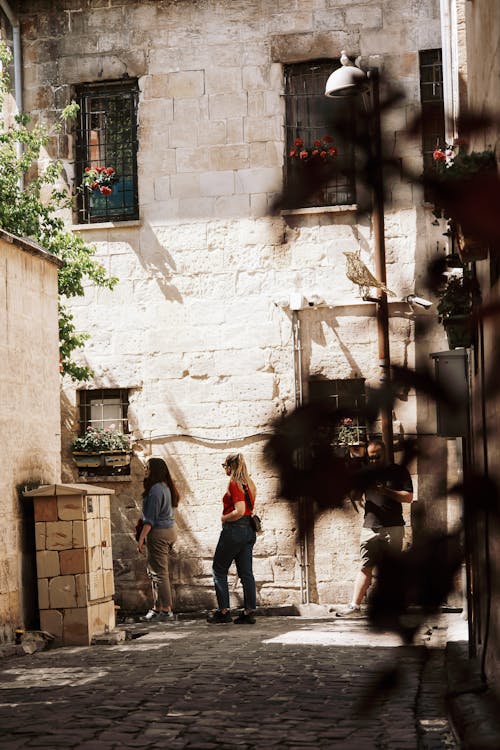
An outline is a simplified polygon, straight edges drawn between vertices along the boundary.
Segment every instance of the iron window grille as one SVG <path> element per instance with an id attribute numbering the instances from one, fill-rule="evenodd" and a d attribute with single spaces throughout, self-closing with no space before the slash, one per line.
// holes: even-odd
<path id="1" fill-rule="evenodd" d="M 290 153 L 297 138 L 302 138 L 306 147 L 312 146 L 315 140 L 321 140 L 325 135 L 333 137 L 333 145 L 337 151 L 333 168 L 321 190 L 315 192 L 303 200 L 303 207 L 337 205 L 350 205 L 356 203 L 355 166 L 355 151 L 354 147 L 357 117 L 357 105 L 354 99 L 337 100 L 333 102 L 324 95 L 326 82 L 333 69 L 339 66 L 338 61 L 319 60 L 285 66 L 285 127 L 286 133 L 285 144 L 286 150 L 285 157 L 284 180 L 286 195 L 301 194 L 300 182 L 304 180 L 307 170 L 298 158 L 290 159 Z"/>
<path id="2" fill-rule="evenodd" d="M 309 398 L 310 402 L 327 399 L 332 400 L 334 409 L 341 409 L 347 416 L 352 409 L 352 428 L 353 434 L 358 440 L 367 438 L 367 427 L 359 417 L 358 410 L 362 410 L 366 404 L 365 378 L 354 378 L 352 379 L 320 380 L 309 380 Z M 338 438 L 341 423 L 337 422 L 329 425 L 327 438 L 332 446 L 345 450 L 345 444 L 340 445 Z"/>
<path id="3" fill-rule="evenodd" d="M 139 215 L 138 206 L 137 153 L 138 148 L 137 133 L 137 116 L 138 88 L 137 81 L 99 83 L 87 84 L 76 89 L 76 100 L 80 107 L 76 132 L 76 184 L 81 185 L 87 167 L 113 167 L 118 179 L 109 195 L 103 195 L 97 190 L 90 191 L 86 188 L 77 191 L 78 223 L 89 223 L 113 220 L 117 221 L 137 219 Z"/>
<path id="4" fill-rule="evenodd" d="M 432 49 L 419 51 L 420 83 L 422 152 L 423 156 L 424 172 L 433 171 L 433 151 L 437 148 L 442 148 L 445 144 L 445 127 L 443 85 L 442 54 L 441 49 Z M 425 192 L 424 198 L 429 200 L 429 195 Z"/>
<path id="5" fill-rule="evenodd" d="M 127 389 L 97 389 L 79 391 L 79 434 L 83 435 L 89 427 L 110 428 L 126 434 L 129 432 L 128 420 L 127 416 L 129 401 Z"/>

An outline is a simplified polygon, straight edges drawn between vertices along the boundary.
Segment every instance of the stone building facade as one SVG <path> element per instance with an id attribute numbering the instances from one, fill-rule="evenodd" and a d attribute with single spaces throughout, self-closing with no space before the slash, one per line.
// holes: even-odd
<path id="1" fill-rule="evenodd" d="M 378 66 L 387 81 L 396 82 L 405 95 L 382 119 L 382 133 L 403 167 L 386 181 L 385 227 L 388 287 L 396 293 L 390 306 L 391 359 L 398 364 L 428 363 L 428 352 L 444 348 L 440 332 L 433 329 L 415 345 L 415 322 L 429 321 L 434 313 L 410 308 L 402 299 L 421 287 L 427 263 L 441 237 L 417 187 L 404 174 L 422 171 L 421 142 L 405 136 L 405 129 L 419 109 L 419 51 L 441 48 L 439 2 L 314 0 L 283 2 L 88 0 L 20 0 L 19 5 L 25 110 L 49 124 L 87 86 L 121 82 L 137 86 L 137 216 L 98 222 L 67 216 L 75 231 L 93 244 L 106 269 L 120 280 L 114 292 L 88 288 L 84 298 L 70 302 L 78 325 L 92 334 L 81 360 L 95 371 L 91 381 L 78 387 L 68 381 L 63 386 L 63 481 L 75 481 L 78 473 L 69 451 L 87 395 L 120 393 L 127 403 L 126 418 L 136 446 L 129 474 L 97 479 L 117 492 L 111 502 L 117 602 L 125 610 L 140 610 L 148 596 L 143 563 L 131 538 L 140 503 L 143 457 L 151 454 L 165 457 L 180 488 L 179 540 L 172 565 L 177 609 L 214 606 L 210 561 L 219 533 L 220 503 L 227 479 L 220 465 L 229 452 L 243 451 L 258 488 L 257 505 L 266 530 L 255 547 L 255 570 L 260 604 L 329 603 L 347 599 L 357 566 L 359 516 L 351 509 L 318 515 L 305 554 L 297 539 L 296 509 L 277 497 L 277 472 L 263 460 L 263 449 L 273 420 L 310 398 L 317 381 L 359 381 L 372 386 L 380 380 L 374 307 L 347 277 L 344 252 L 359 252 L 364 263 L 373 270 L 373 228 L 370 215 L 359 215 L 352 203 L 270 212 L 282 188 L 287 165 L 285 87 L 286 66 L 320 60 L 337 64 L 342 49 L 366 67 Z M 439 453 L 446 465 L 447 444 L 435 441 L 434 411 L 426 400 L 410 391 L 395 404 L 394 434 L 425 434 L 427 455 Z M 69 186 L 78 174 L 76 134 L 70 130 L 51 141 L 50 155 L 63 159 Z M 421 503 L 430 503 L 440 478 L 434 461 L 414 466 L 416 496 Z M 306 300 L 293 312 L 290 300 Z M 446 510 L 434 512 L 439 523 Z"/>
<path id="2" fill-rule="evenodd" d="M 0 326 L 0 431 L 2 450 L 0 485 L 0 641 L 13 639 L 15 628 L 24 624 L 34 627 L 38 624 L 35 538 L 32 502 L 22 499 L 22 490 L 39 484 L 57 481 L 61 470 L 60 389 L 57 306 L 57 278 L 60 261 L 33 242 L 15 237 L 0 229 Z"/>
<path id="3" fill-rule="evenodd" d="M 486 315 L 478 324 L 478 337 L 469 355 L 471 419 L 466 444 L 469 454 L 469 465 L 465 467 L 470 476 L 482 475 L 493 484 L 484 495 L 485 500 L 470 517 L 471 527 L 469 535 L 471 649 L 479 658 L 484 679 L 500 691 L 500 613 L 498 584 L 500 568 L 500 533 L 494 487 L 498 488 L 500 480 L 499 465 L 499 400 L 497 388 L 491 385 L 497 381 L 498 321 L 496 315 Z M 489 148 L 496 152 L 497 163 L 500 151 L 500 55 L 498 45 L 500 34 L 500 8 L 497 3 L 472 4 L 460 0 L 450 5 L 457 24 L 451 27 L 448 42 L 456 47 L 456 56 L 452 61 L 451 73 L 456 81 L 455 111 L 471 110 L 485 120 L 480 128 L 468 135 L 471 149 L 479 152 Z M 500 233 L 496 203 L 490 207 L 481 200 L 481 211 L 491 239 L 487 258 L 474 264 L 480 285 L 483 304 L 495 308 L 498 304 L 500 267 L 499 263 Z M 478 499 L 484 496 L 478 492 Z"/>

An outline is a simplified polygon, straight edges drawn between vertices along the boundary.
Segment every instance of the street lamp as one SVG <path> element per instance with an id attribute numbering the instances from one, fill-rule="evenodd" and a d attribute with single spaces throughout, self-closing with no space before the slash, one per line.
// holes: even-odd
<path id="1" fill-rule="evenodd" d="M 382 284 L 386 284 L 385 238 L 384 223 L 384 200 L 380 114 L 379 77 L 378 69 L 372 68 L 366 73 L 351 62 L 343 50 L 340 59 L 342 66 L 330 75 L 326 84 L 325 95 L 331 98 L 345 98 L 358 96 L 370 92 L 370 106 L 368 110 L 369 120 L 372 124 L 373 133 L 369 143 L 373 143 L 372 163 L 372 218 L 373 226 L 376 276 Z M 393 461 L 393 432 L 392 417 L 390 359 L 387 294 L 383 289 L 379 289 L 376 307 L 379 363 L 381 370 L 381 381 L 386 390 L 381 407 L 382 438 L 385 444 L 388 460 Z"/>

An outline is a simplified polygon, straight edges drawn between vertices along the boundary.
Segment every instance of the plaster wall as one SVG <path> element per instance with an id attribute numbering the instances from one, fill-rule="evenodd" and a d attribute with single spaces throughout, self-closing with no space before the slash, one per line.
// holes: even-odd
<path id="1" fill-rule="evenodd" d="M 57 305 L 57 261 L 39 248 L 0 231 L 0 432 L 2 447 L 0 482 L 0 641 L 12 639 L 15 627 L 25 625 L 25 615 L 32 611 L 32 603 L 36 598 L 36 575 L 34 563 L 34 524 L 29 518 L 28 501 L 21 498 L 19 492 L 26 485 L 56 482 L 60 475 L 61 462 L 60 445 L 60 388 Z"/>
<path id="2" fill-rule="evenodd" d="M 255 570 L 261 605 L 300 602 L 300 573 L 295 510 L 277 497 L 277 473 L 263 461 L 263 448 L 272 420 L 295 407 L 295 390 L 290 309 L 283 305 L 292 291 L 319 295 L 327 304 L 301 312 L 304 394 L 309 377 L 344 378 L 361 377 L 376 385 L 379 375 L 374 309 L 346 277 L 344 252 L 360 250 L 363 261 L 373 270 L 373 234 L 370 219 L 349 209 L 270 215 L 270 207 L 282 188 L 284 149 L 283 64 L 294 61 L 361 54 L 365 65 L 378 65 L 389 79 L 396 77 L 406 96 L 382 120 L 383 136 L 398 149 L 402 166 L 416 172 L 422 167 L 418 142 L 403 138 L 403 130 L 419 108 L 418 50 L 440 46 L 438 2 L 371 1 L 357 4 L 316 0 L 289 3 L 207 2 L 186 3 L 89 0 L 84 9 L 76 0 L 62 0 L 56 4 L 23 0 L 21 14 L 27 109 L 49 122 L 70 101 L 73 84 L 131 76 L 139 79 L 139 222 L 73 227 L 96 246 L 99 259 L 120 282 L 113 292 L 88 287 L 84 299 L 71 301 L 76 323 L 92 336 L 81 357 L 96 373 L 88 387 L 130 388 L 130 426 L 145 452 L 165 457 L 182 491 L 178 515 L 180 535 L 172 565 L 177 609 L 214 605 L 210 562 L 219 532 L 220 501 L 226 480 L 220 465 L 227 452 L 244 451 L 258 488 L 257 505 L 266 529 L 255 549 Z M 398 300 L 412 291 L 436 245 L 420 227 L 429 220 L 418 192 L 401 173 L 387 180 L 386 234 L 387 282 Z M 310 577 L 317 602 L 343 601 L 349 593 L 356 570 L 360 517 L 351 510 L 325 513 L 315 524 Z M 112 515 L 117 601 L 125 609 L 141 609 L 148 596 L 143 560 L 137 557 L 131 534 L 140 503 L 142 465 L 135 457 L 130 480 L 113 485 Z M 406 304 L 391 304 L 391 352 L 394 363 L 411 365 L 415 362 L 414 315 Z M 63 384 L 64 481 L 76 479 L 68 445 L 76 429 L 76 390 L 71 383 Z M 408 434 L 417 430 L 417 400 L 411 391 L 395 406 L 395 431 Z M 71 135 L 56 137 L 52 152 L 64 159 L 68 178 L 74 173 Z M 437 349 L 431 336 L 418 346 Z"/>

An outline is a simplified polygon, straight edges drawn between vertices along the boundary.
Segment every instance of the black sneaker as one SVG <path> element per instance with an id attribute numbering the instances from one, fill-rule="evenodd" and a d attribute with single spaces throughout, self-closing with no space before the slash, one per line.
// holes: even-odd
<path id="1" fill-rule="evenodd" d="M 254 617 L 252 613 L 250 613 L 246 614 L 243 610 L 238 617 L 237 617 L 233 620 L 234 624 L 250 624 L 252 625 L 256 623 L 255 617 Z"/>
<path id="2" fill-rule="evenodd" d="M 232 619 L 229 611 L 223 614 L 220 610 L 216 610 L 212 615 L 208 615 L 206 619 L 208 623 L 214 624 L 231 623 Z"/>

